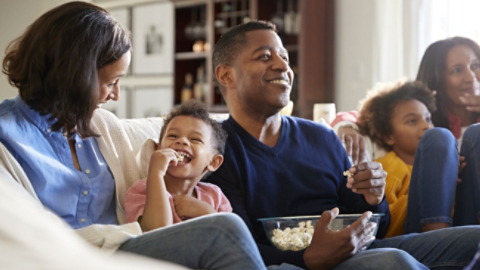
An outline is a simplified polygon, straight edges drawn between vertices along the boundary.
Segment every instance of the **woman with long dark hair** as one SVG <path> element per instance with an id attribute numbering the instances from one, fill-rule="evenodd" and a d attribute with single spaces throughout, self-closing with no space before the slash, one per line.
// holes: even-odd
<path id="1" fill-rule="evenodd" d="M 437 127 L 441 127 L 449 129 L 458 140 L 460 146 L 461 144 L 461 138 L 467 127 L 480 121 L 480 48 L 478 44 L 470 39 L 462 37 L 454 37 L 452 38 L 438 41 L 430 45 L 425 52 L 420 65 L 416 80 L 422 82 L 429 88 L 437 92 L 436 101 L 437 109 L 432 115 L 433 124 Z"/>

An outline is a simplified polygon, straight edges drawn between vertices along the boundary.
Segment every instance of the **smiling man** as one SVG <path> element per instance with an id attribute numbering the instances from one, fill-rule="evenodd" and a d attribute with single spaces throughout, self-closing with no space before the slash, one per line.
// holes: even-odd
<path id="1" fill-rule="evenodd" d="M 289 67 L 288 54 L 276 32 L 275 26 L 266 22 L 255 21 L 234 28 L 220 38 L 215 47 L 213 55 L 213 69 L 230 113 L 230 118 L 222 123 L 228 134 L 224 165 L 206 180 L 220 187 L 230 201 L 234 212 L 241 216 L 251 231 L 267 266 L 284 263 L 310 269 L 426 269 L 440 264 L 447 269 L 459 269 L 473 258 L 479 238 L 480 228 L 464 227 L 462 231 L 448 229 L 422 235 L 411 235 L 376 241 L 370 234 L 375 227 L 366 224 L 372 212 L 385 214 L 377 235 L 382 238 L 388 227 L 389 215 L 388 206 L 384 198 L 385 174 L 380 164 L 375 162 L 359 164 L 351 168 L 346 152 L 334 133 L 324 126 L 307 120 L 279 115 L 280 110 L 288 104 L 294 72 Z M 270 245 L 258 218 L 322 214 L 317 224 L 311 245 L 305 251 L 280 251 Z M 362 217 L 348 228 L 340 231 L 331 231 L 327 227 L 339 212 L 344 213 L 363 213 Z M 461 243 L 462 250 L 445 250 L 441 243 Z M 354 176 L 346 178 L 342 173 L 348 169 Z"/>

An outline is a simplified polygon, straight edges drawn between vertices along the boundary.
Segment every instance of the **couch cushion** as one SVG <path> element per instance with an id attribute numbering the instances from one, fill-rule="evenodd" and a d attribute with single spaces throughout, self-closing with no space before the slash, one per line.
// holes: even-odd
<path id="1" fill-rule="evenodd" d="M 151 118 L 127 119 L 121 120 L 123 126 L 130 140 L 135 154 L 137 154 L 140 149 L 142 145 L 146 140 L 151 139 L 158 141 L 160 134 L 161 128 L 163 124 L 163 118 L 159 117 L 153 117 Z"/>
<path id="2" fill-rule="evenodd" d="M 148 139 L 152 139 L 155 141 L 159 141 L 160 132 L 164 122 L 162 117 L 154 117 L 150 118 L 126 119 L 121 119 L 122 124 L 130 140 L 135 154 L 137 154 L 142 146 L 143 143 Z M 211 118 L 220 122 L 228 118 L 229 114 L 227 113 L 211 113 L 210 116 Z"/>

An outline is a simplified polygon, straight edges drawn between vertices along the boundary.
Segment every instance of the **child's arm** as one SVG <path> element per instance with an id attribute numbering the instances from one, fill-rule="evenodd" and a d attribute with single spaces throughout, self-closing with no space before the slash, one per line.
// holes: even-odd
<path id="1" fill-rule="evenodd" d="M 138 219 L 143 231 L 148 231 L 173 224 L 173 217 L 171 207 L 169 201 L 169 197 L 164 180 L 164 176 L 170 164 L 176 167 L 178 155 L 174 150 L 168 148 L 155 151 L 152 155 L 150 162 L 147 179 L 147 196 L 143 216 Z"/>
<path id="2" fill-rule="evenodd" d="M 390 224 L 389 228 L 385 237 L 387 238 L 396 236 L 404 234 L 404 227 L 405 227 L 408 198 L 408 189 L 405 193 L 403 186 L 397 186 L 395 190 L 386 190 L 386 193 L 389 192 L 386 196 L 389 203 L 390 217 L 391 217 Z"/>
<path id="3" fill-rule="evenodd" d="M 188 195 L 177 195 L 172 197 L 175 205 L 175 210 L 178 216 L 183 217 L 193 218 L 214 213 L 218 213 L 211 205 L 206 202 L 199 200 L 198 199 Z"/>
<path id="4" fill-rule="evenodd" d="M 407 207 L 411 173 L 409 169 L 403 161 L 392 151 L 383 158 L 378 160 L 382 165 L 387 174 L 385 192 L 385 197 L 389 204 L 390 216 L 390 225 L 387 233 L 385 237 L 391 237 L 400 235 L 404 233 L 405 222 L 406 220 Z"/>

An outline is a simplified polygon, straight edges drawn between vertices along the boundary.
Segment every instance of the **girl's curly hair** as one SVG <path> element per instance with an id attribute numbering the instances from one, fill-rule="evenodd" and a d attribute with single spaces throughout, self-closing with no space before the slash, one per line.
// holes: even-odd
<path id="1" fill-rule="evenodd" d="M 399 103 L 415 99 L 423 103 L 432 114 L 436 110 L 435 97 L 436 92 L 432 91 L 419 81 L 407 81 L 404 79 L 392 84 L 379 84 L 373 89 L 369 91 L 366 98 L 360 102 L 360 115 L 358 121 L 361 134 L 369 136 L 372 140 L 387 151 L 391 151 L 393 148 L 385 143 L 384 138 L 392 134 L 392 129 L 391 120 L 396 107 Z"/>

